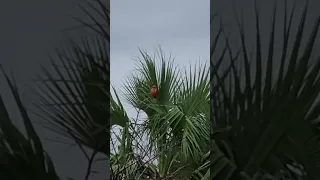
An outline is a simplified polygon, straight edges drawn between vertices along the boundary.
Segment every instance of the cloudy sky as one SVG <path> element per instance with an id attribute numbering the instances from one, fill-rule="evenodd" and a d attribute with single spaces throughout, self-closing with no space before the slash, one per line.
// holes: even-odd
<path id="1" fill-rule="evenodd" d="M 169 0 L 155 1 L 145 0 L 127 1 L 111 0 L 111 78 L 111 82 L 116 88 L 120 90 L 126 77 L 130 76 L 134 67 L 135 61 L 133 58 L 139 56 L 139 48 L 146 50 L 151 54 L 155 52 L 156 48 L 160 45 L 163 51 L 168 55 L 170 54 L 175 57 L 176 64 L 182 67 L 190 65 L 200 61 L 202 63 L 209 62 L 209 45 L 210 39 L 209 0 L 196 1 L 190 0 L 177 0 L 173 1 Z M 133 115 L 134 111 L 129 110 L 129 115 Z"/>
<path id="2" fill-rule="evenodd" d="M 151 54 L 155 53 L 159 45 L 167 56 L 172 55 L 175 59 L 175 64 L 180 67 L 184 68 L 200 62 L 201 64 L 209 62 L 210 58 L 209 55 L 210 33 L 209 0 L 200 1 L 196 3 L 192 0 L 180 0 L 172 1 L 168 0 L 158 1 L 143 0 L 127 1 L 111 0 L 111 46 L 110 50 L 111 62 L 111 82 L 118 92 L 123 98 L 123 94 L 120 93 L 127 77 L 131 75 L 135 67 L 136 57 L 139 57 L 140 53 L 138 48 L 145 50 Z M 136 111 L 123 99 L 125 108 L 130 118 L 136 118 Z M 145 119 L 143 113 L 140 113 L 139 120 Z M 114 132 L 118 133 L 119 129 L 115 126 Z M 116 139 L 114 135 L 112 139 Z"/>

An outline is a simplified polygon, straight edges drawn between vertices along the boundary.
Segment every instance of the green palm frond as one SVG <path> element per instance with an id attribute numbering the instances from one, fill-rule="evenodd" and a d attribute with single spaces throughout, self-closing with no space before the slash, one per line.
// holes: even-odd
<path id="1" fill-rule="evenodd" d="M 17 105 L 23 121 L 26 132 L 26 137 L 16 126 L 13 121 L 10 117 L 1 95 L 0 96 L 0 150 L 1 154 L 0 159 L 0 174 L 1 178 L 6 179 L 25 180 L 44 179 L 53 180 L 57 180 L 60 178 L 57 175 L 52 161 L 48 154 L 44 150 L 42 144 L 39 137 L 36 132 L 32 124 L 26 109 L 21 100 L 16 86 L 15 85 L 13 80 L 13 83 L 0 65 L 1 69 L 13 96 L 14 100 Z"/>
<path id="2" fill-rule="evenodd" d="M 115 100 L 112 96 L 110 102 L 110 126 L 117 125 L 121 127 L 126 127 L 126 123 L 130 121 L 129 117 L 128 117 L 124 108 L 117 93 L 115 89 L 113 87 L 113 89 L 115 96 Z"/>
<path id="3" fill-rule="evenodd" d="M 125 87 L 125 98 L 132 106 L 148 112 L 148 107 L 151 101 L 149 94 L 150 89 L 152 85 L 157 85 L 159 89 L 159 94 L 157 100 L 163 104 L 168 105 L 172 102 L 174 97 L 173 95 L 177 93 L 177 88 L 181 87 L 181 81 L 178 75 L 179 72 L 173 63 L 173 58 L 170 56 L 166 57 L 160 48 L 159 52 L 154 54 L 154 56 L 147 54 L 147 52 L 140 50 L 142 58 L 137 60 L 137 66 L 136 70 L 137 74 L 129 78 Z M 157 69 L 156 66 L 157 65 L 155 59 L 157 56 L 160 60 L 161 69 Z"/>
<path id="4" fill-rule="evenodd" d="M 275 2 L 272 17 L 272 21 L 267 48 L 264 52 L 260 24 L 260 19 L 256 0 L 254 6 L 256 21 L 255 50 L 250 51 L 247 46 L 248 42 L 243 25 L 243 19 L 237 21 L 238 23 L 241 44 L 240 51 L 236 51 L 223 27 L 217 31 L 216 41 L 220 37 L 221 44 L 225 45 L 220 54 L 212 52 L 211 64 L 212 68 L 212 104 L 214 132 L 213 138 L 218 142 L 225 143 L 232 153 L 237 169 L 242 169 L 252 177 L 262 169 L 270 174 L 274 174 L 285 166 L 289 159 L 294 156 L 296 162 L 303 164 L 310 179 L 320 179 L 318 152 L 314 150 L 319 148 L 319 143 L 315 139 L 319 138 L 319 132 L 313 122 L 319 119 L 320 105 L 319 97 L 320 87 L 320 64 L 319 53 L 313 51 L 313 47 L 316 41 L 320 23 L 319 15 L 314 23 L 310 35 L 304 32 L 306 23 L 309 1 L 306 0 L 295 37 L 292 33 L 295 10 L 295 5 L 289 14 L 287 7 L 287 1 L 284 1 L 285 13 L 283 33 L 276 31 L 276 24 L 277 2 Z M 282 35 L 282 49 L 279 57 L 275 57 L 275 35 Z M 293 37 L 293 45 L 291 50 L 288 45 L 289 39 Z M 279 70 L 275 73 L 275 65 L 279 61 Z M 302 38 L 309 40 L 302 45 Z M 262 71 L 265 66 L 267 71 Z M 240 73 L 244 70 L 244 76 Z M 230 168 L 229 174 L 233 172 Z M 213 50 L 215 45 L 211 45 Z"/>
<path id="5" fill-rule="evenodd" d="M 54 73 L 45 68 L 43 70 L 45 77 L 38 77 L 41 83 L 36 91 L 37 95 L 41 98 L 41 104 L 36 104 L 41 112 L 42 118 L 46 120 L 44 126 L 56 132 L 75 140 L 82 145 L 92 148 L 109 156 L 109 144 L 110 134 L 109 130 L 110 96 L 109 78 L 110 71 L 109 66 L 110 62 L 109 49 L 110 38 L 107 26 L 110 20 L 110 13 L 106 4 L 99 0 L 93 1 L 86 1 L 86 7 L 79 6 L 89 17 L 93 24 L 77 19 L 83 26 L 92 30 L 96 34 L 92 37 L 83 37 L 79 42 L 71 39 L 65 48 L 56 50 L 57 56 L 51 58 L 52 65 Z"/>

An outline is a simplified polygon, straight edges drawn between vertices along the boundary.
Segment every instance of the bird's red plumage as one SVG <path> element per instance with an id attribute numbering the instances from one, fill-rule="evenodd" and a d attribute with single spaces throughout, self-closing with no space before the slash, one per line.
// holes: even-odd
<path id="1" fill-rule="evenodd" d="M 150 95 L 155 98 L 157 97 L 159 92 L 157 86 L 155 85 L 154 84 L 150 90 Z"/>

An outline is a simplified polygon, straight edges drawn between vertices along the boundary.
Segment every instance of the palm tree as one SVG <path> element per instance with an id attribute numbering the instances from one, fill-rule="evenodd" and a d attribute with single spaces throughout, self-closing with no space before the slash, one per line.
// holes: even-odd
<path id="1" fill-rule="evenodd" d="M 112 179 L 201 179 L 209 175 L 209 136 L 210 132 L 209 109 L 209 72 L 206 66 L 197 65 L 181 73 L 171 57 L 166 57 L 161 50 L 153 56 L 144 51 L 140 51 L 141 55 L 136 68 L 138 72 L 129 77 L 124 87 L 124 97 L 130 105 L 136 109 L 145 113 L 146 119 L 139 124 L 136 119 L 130 121 L 116 92 L 115 93 L 115 99 L 111 101 L 111 122 L 116 125 L 122 125 L 122 135 L 117 137 L 120 142 L 120 146 L 117 152 L 111 155 L 112 173 Z M 159 93 L 156 98 L 150 97 L 149 92 L 152 85 L 156 85 L 159 89 Z M 147 144 L 142 144 L 143 141 L 147 141 Z"/>
<path id="2" fill-rule="evenodd" d="M 269 38 L 268 46 L 263 46 L 259 13 L 256 0 L 254 1 L 256 24 L 255 48 L 251 51 L 247 46 L 248 42 L 243 23 L 243 19 L 237 19 L 239 30 L 240 47 L 235 47 L 228 35 L 226 29 L 221 23 L 213 38 L 211 49 L 211 82 L 212 89 L 211 93 L 212 121 L 212 132 L 211 137 L 213 142 L 211 152 L 211 178 L 222 180 L 255 179 L 262 179 L 268 177 L 275 180 L 280 171 L 291 171 L 293 162 L 302 166 L 305 172 L 301 178 L 311 180 L 320 178 L 319 153 L 320 144 L 318 140 L 320 136 L 318 125 L 320 114 L 320 103 L 319 99 L 320 85 L 320 61 L 318 52 L 313 51 L 314 44 L 318 41 L 317 36 L 320 23 L 320 18 L 318 14 L 310 34 L 304 33 L 308 11 L 309 1 L 305 2 L 295 37 L 292 32 L 296 6 L 289 14 L 286 0 L 283 9 L 285 16 L 283 21 L 284 27 L 282 32 L 276 31 L 276 25 L 277 2 L 275 2 L 272 17 L 272 23 Z M 277 35 L 282 35 L 282 50 L 278 58 L 275 52 L 275 39 Z M 288 44 L 290 38 L 293 38 L 292 50 Z M 274 63 L 280 62 L 280 69 L 275 69 Z M 217 20 L 219 14 L 215 14 L 212 26 Z M 307 44 L 302 44 L 302 39 L 308 39 Z M 217 50 L 218 46 L 222 47 L 222 52 Z M 262 47 L 267 47 L 266 51 Z"/>

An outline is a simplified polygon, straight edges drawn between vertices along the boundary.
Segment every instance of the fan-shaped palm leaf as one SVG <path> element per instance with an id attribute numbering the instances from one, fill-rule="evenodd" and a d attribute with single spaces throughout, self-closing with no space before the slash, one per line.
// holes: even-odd
<path id="1" fill-rule="evenodd" d="M 80 144 L 94 149 L 109 156 L 109 141 L 110 137 L 109 126 L 109 103 L 110 99 L 109 84 L 109 40 L 110 40 L 108 28 L 110 19 L 109 15 L 110 13 L 106 4 L 99 0 L 93 1 L 86 1 L 86 8 L 80 5 L 81 8 L 88 16 L 92 20 L 93 24 L 85 22 L 76 18 L 75 19 L 79 21 L 86 27 L 94 31 L 95 37 L 84 37 L 80 42 L 71 40 L 66 48 L 57 50 L 57 58 L 52 58 L 52 66 L 56 75 L 43 68 L 46 78 L 39 77 L 42 83 L 36 91 L 41 99 L 42 104 L 36 104 L 41 111 L 45 115 L 41 116 L 46 119 L 48 123 L 44 125 L 52 130 L 76 140 Z"/>
<path id="2" fill-rule="evenodd" d="M 46 154 L 42 146 L 40 139 L 35 130 L 32 124 L 26 109 L 21 101 L 18 91 L 15 85 L 9 78 L 0 65 L 0 67 L 6 79 L 12 94 L 17 105 L 23 121 L 26 132 L 26 137 L 13 123 L 13 121 L 10 117 L 3 100 L 2 96 L 0 94 L 0 150 L 1 154 L 0 159 L 0 177 L 3 179 L 28 180 L 40 179 L 57 180 L 59 179 L 57 175 L 53 164 L 48 154 Z"/>

